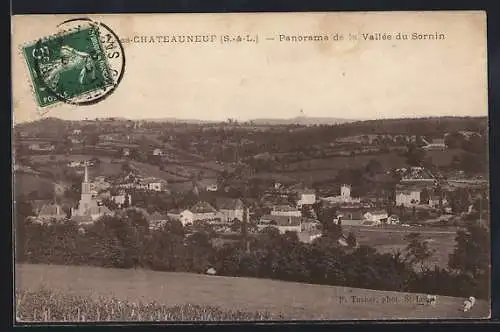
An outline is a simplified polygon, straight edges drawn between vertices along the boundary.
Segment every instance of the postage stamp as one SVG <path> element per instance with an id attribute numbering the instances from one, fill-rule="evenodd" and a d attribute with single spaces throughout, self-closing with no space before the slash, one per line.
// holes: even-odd
<path id="1" fill-rule="evenodd" d="M 123 73 L 124 61 L 114 69 L 113 62 L 108 60 L 112 57 L 123 57 L 123 49 L 116 35 L 103 30 L 104 25 L 84 20 L 85 24 L 64 31 L 58 34 L 43 38 L 24 46 L 22 50 L 30 75 L 35 96 L 39 107 L 44 108 L 62 102 L 73 104 L 88 104 L 97 102 L 112 92 L 121 79 Z M 113 50 L 118 48 L 120 52 Z"/>

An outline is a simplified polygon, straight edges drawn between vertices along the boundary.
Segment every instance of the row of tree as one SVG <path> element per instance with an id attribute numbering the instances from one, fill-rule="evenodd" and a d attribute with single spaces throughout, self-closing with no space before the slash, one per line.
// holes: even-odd
<path id="1" fill-rule="evenodd" d="M 16 230 L 16 260 L 21 262 L 87 265 L 126 268 L 140 267 L 164 271 L 181 271 L 203 273 L 212 266 L 221 275 L 266 278 L 313 283 L 398 291 L 424 292 L 455 296 L 466 296 L 487 297 L 489 293 L 489 263 L 488 230 L 474 223 L 457 233 L 456 248 L 450 258 L 448 268 L 428 269 L 424 263 L 432 254 L 427 243 L 416 234 L 409 236 L 406 251 L 382 254 L 370 247 L 357 245 L 353 233 L 348 238 L 348 247 L 341 246 L 339 240 L 343 236 L 341 226 L 333 225 L 325 229 L 324 236 L 310 244 L 300 242 L 296 233 L 281 234 L 274 228 L 267 228 L 259 236 L 245 237 L 220 247 L 213 244 L 215 234 L 207 230 L 188 234 L 179 222 L 169 222 L 160 230 L 151 231 L 144 216 L 137 210 L 129 209 L 115 216 L 106 216 L 84 231 L 73 223 L 42 225 L 20 218 Z M 29 210 L 29 206 L 23 206 L 25 211 Z"/>

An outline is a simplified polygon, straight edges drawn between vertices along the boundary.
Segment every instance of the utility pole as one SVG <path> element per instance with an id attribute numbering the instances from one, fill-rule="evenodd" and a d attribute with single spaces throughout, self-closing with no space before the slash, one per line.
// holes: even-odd
<path id="1" fill-rule="evenodd" d="M 243 248 L 247 253 L 250 251 L 248 237 L 248 214 L 247 203 L 243 201 L 243 214 L 242 233 L 242 242 Z"/>

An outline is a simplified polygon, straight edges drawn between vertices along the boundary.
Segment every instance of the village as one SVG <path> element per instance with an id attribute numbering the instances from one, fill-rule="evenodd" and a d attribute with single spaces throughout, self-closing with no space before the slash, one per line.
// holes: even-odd
<path id="1" fill-rule="evenodd" d="M 257 234 L 267 227 L 277 228 L 280 233 L 295 232 L 301 241 L 310 243 L 321 236 L 326 222 L 349 227 L 375 227 L 382 230 L 387 227 L 418 228 L 436 225 L 456 225 L 458 220 L 471 216 L 488 217 L 483 212 L 487 205 L 487 181 L 480 177 L 472 178 L 463 176 L 463 172 L 455 172 L 453 177 L 444 178 L 421 166 L 384 169 L 372 158 L 366 167 L 372 166 L 377 168 L 375 176 L 383 182 L 389 179 L 384 189 L 354 194 L 351 182 L 328 185 L 326 191 L 323 183 L 316 186 L 300 181 L 290 181 L 285 177 L 262 178 L 241 164 L 218 161 L 214 165 L 225 167 L 240 168 L 240 173 L 248 177 L 244 180 L 231 178 L 225 169 L 216 177 L 204 177 L 202 171 L 194 176 L 179 167 L 169 174 L 183 175 L 190 180 L 185 182 L 169 181 L 163 177 L 145 175 L 133 162 L 133 154 L 138 154 L 137 144 L 114 141 L 115 135 L 100 135 L 107 143 L 98 143 L 92 148 L 98 150 L 111 145 L 115 150 L 103 158 L 96 151 L 94 156 L 82 155 L 77 150 L 84 140 L 81 129 L 73 129 L 67 139 L 71 145 L 64 155 L 57 155 L 55 145 L 22 139 L 32 160 L 23 155 L 15 165 L 16 172 L 39 174 L 35 169 L 39 165 L 55 168 L 65 174 L 72 173 L 78 185 L 73 190 L 74 201 L 69 202 L 66 196 L 71 188 L 66 182 L 54 181 L 52 199 L 33 199 L 35 215 L 30 218 L 34 222 L 46 224 L 72 221 L 81 226 L 82 231 L 104 215 L 114 215 L 116 211 L 127 209 L 138 209 L 145 215 L 151 230 L 158 230 L 170 221 L 179 221 L 185 229 L 192 230 L 209 227 L 218 234 L 241 233 L 243 224 L 248 232 Z M 161 164 L 171 152 L 159 146 L 149 146 L 149 155 L 142 158 L 151 164 Z M 422 140 L 422 151 L 443 151 L 447 149 L 444 140 Z M 458 188 L 467 197 L 459 203 L 467 205 L 456 209 L 453 197 Z M 102 164 L 116 165 L 115 171 L 105 175 L 99 174 Z M 349 139 L 341 138 L 339 145 L 350 144 Z M 45 162 L 33 163 L 34 158 L 45 158 Z M 360 139 L 367 145 L 373 141 L 366 137 Z M 147 199 L 156 195 L 167 199 L 159 200 Z M 247 189 L 251 185 L 255 190 L 238 190 L 243 186 Z M 345 246 L 345 237 L 339 242 Z M 330 212 L 325 219 L 325 210 Z M 172 199 L 181 197 L 190 199 Z"/>

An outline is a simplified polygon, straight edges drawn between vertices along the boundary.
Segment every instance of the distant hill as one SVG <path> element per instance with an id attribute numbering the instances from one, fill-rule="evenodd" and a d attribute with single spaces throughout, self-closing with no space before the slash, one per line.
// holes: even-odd
<path id="1" fill-rule="evenodd" d="M 149 118 L 133 120 L 135 121 L 152 122 L 161 123 L 165 122 L 172 123 L 177 123 L 198 124 L 215 123 L 219 123 L 223 121 L 219 121 L 202 120 L 194 119 L 182 119 L 172 117 L 168 117 L 164 118 Z"/>
<path id="2" fill-rule="evenodd" d="M 360 121 L 359 119 L 357 120 L 339 118 L 321 117 L 311 117 L 299 116 L 294 118 L 284 119 L 263 119 L 265 118 L 251 120 L 251 122 L 257 125 L 302 125 L 306 126 L 317 125 L 332 125 Z"/>

